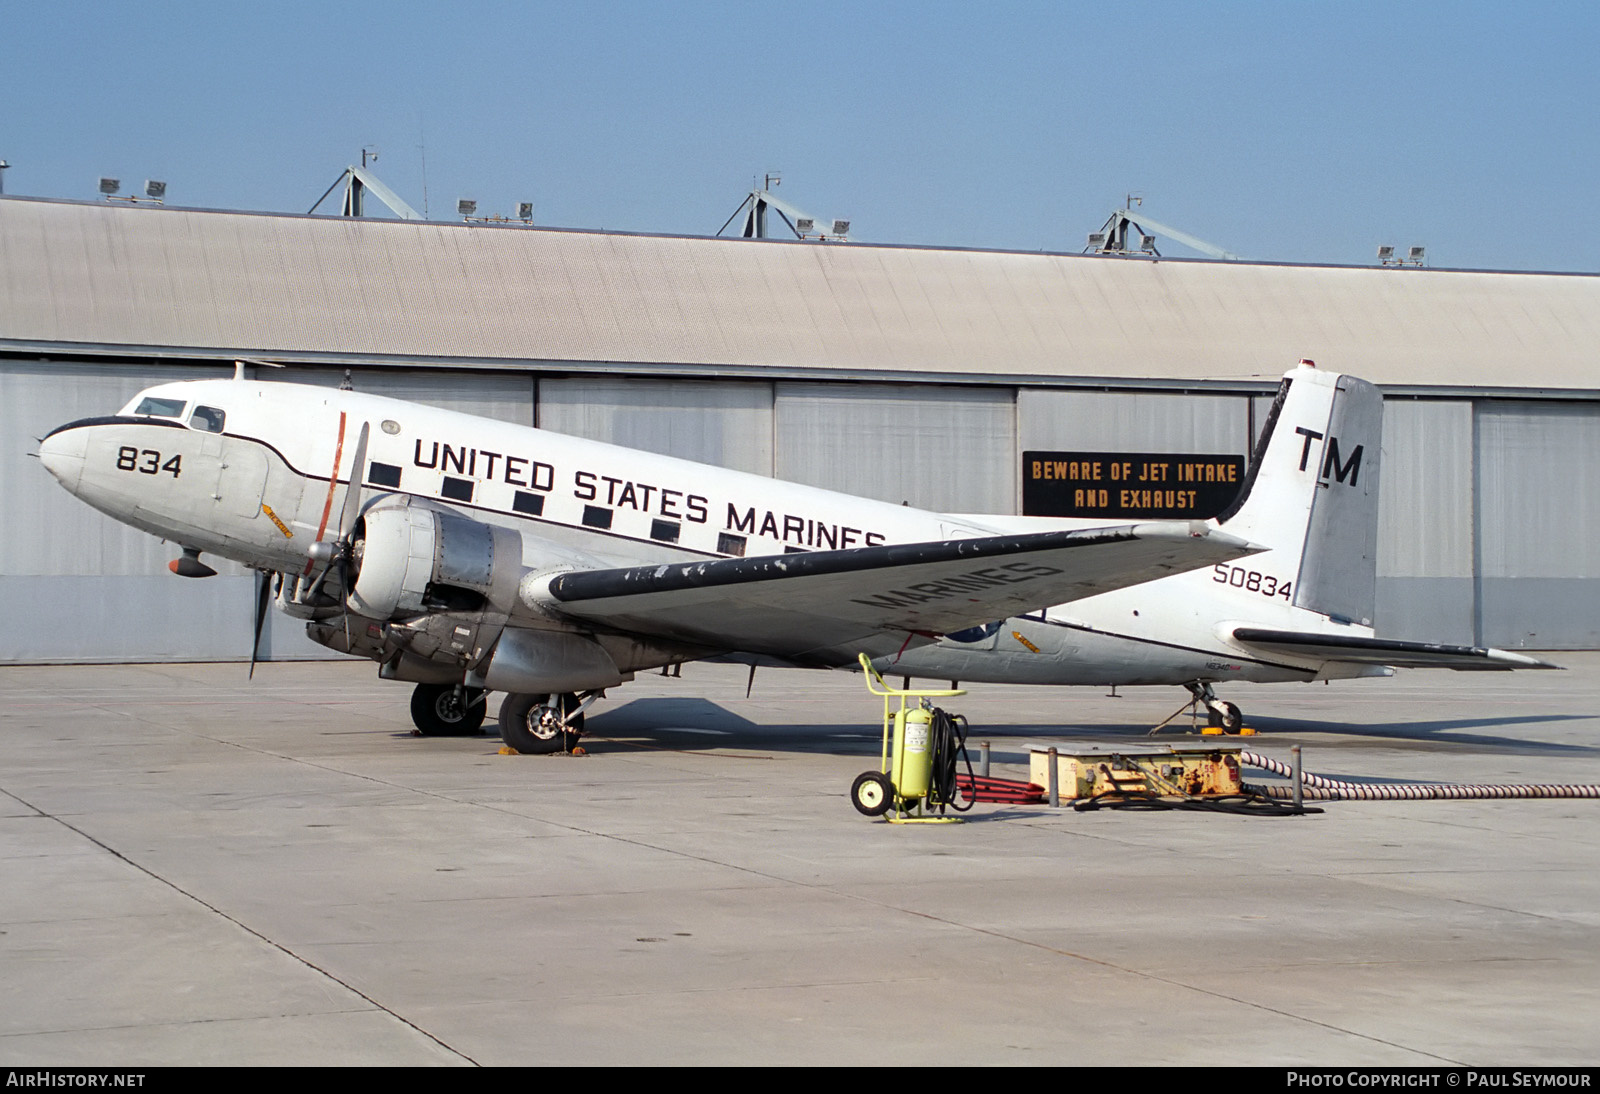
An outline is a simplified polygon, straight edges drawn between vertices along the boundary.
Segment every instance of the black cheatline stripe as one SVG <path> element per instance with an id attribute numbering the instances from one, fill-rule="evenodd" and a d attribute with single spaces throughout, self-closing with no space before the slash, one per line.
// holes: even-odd
<path id="1" fill-rule="evenodd" d="M 190 431 L 188 426 L 176 420 L 118 415 L 92 417 L 76 420 L 50 430 L 43 439 L 74 429 L 102 425 L 144 425 L 178 429 Z"/>

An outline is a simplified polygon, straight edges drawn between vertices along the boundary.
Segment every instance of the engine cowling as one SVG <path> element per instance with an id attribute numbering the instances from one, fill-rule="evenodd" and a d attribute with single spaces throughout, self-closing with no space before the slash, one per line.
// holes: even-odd
<path id="1" fill-rule="evenodd" d="M 526 545 L 517 531 L 480 522 L 452 511 L 396 497 L 368 509 L 357 529 L 355 577 L 349 593 L 349 611 L 367 622 L 353 629 L 347 620 L 308 625 L 308 634 L 325 645 L 381 660 L 388 675 L 427 682 L 465 678 L 474 686 L 514 693 L 568 693 L 612 687 L 626 681 L 641 664 L 653 667 L 682 657 L 649 649 L 635 641 L 601 641 L 574 630 L 552 610 L 548 598 L 535 595 L 553 574 L 585 560 L 568 551 L 554 552 L 541 544 Z M 514 614 L 519 625 L 506 626 Z"/>
<path id="2" fill-rule="evenodd" d="M 486 607 L 505 614 L 514 600 L 521 571 L 521 538 L 512 530 L 484 524 L 449 512 L 406 504 L 378 505 L 364 514 L 359 567 L 350 598 L 351 608 L 362 616 L 380 620 L 402 619 L 432 610 L 471 611 Z"/>

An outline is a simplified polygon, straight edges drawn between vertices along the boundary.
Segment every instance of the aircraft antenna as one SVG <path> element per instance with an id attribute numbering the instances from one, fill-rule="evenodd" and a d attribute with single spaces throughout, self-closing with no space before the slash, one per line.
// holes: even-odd
<path id="1" fill-rule="evenodd" d="M 244 374 L 244 369 L 248 366 L 272 368 L 281 368 L 285 367 L 282 363 L 258 358 L 241 358 L 234 361 L 235 370 L 233 379 L 238 380 L 243 380 L 247 378 Z"/>
<path id="2" fill-rule="evenodd" d="M 421 175 L 424 205 L 423 216 L 425 220 L 428 215 L 428 191 L 426 173 L 426 161 L 425 136 L 419 132 L 419 155 L 421 167 Z"/>

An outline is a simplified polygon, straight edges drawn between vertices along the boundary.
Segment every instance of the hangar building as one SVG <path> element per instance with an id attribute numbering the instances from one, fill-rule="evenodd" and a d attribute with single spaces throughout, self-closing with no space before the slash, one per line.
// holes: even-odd
<path id="1" fill-rule="evenodd" d="M 255 579 L 234 567 L 205 582 L 176 579 L 165 568 L 178 549 L 105 519 L 59 489 L 29 452 L 55 424 L 114 410 L 151 382 L 228 375 L 239 356 L 287 363 L 266 378 L 362 389 L 952 513 L 1020 511 L 1024 451 L 1246 454 L 1280 375 L 1300 357 L 1377 382 L 1386 394 L 1377 626 L 1383 636 L 1537 649 L 1600 648 L 1600 277 L 1590 275 L 1290 265 L 624 234 L 491 225 L 255 214 L 8 197 L 0 197 L 0 460 L 9 518 L 0 545 L 0 662 L 247 659 Z M 278 615 L 266 643 L 269 657 L 328 656 Z"/>

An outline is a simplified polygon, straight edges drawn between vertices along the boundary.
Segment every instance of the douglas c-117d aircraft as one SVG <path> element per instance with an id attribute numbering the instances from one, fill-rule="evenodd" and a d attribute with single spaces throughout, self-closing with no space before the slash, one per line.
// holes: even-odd
<path id="1" fill-rule="evenodd" d="M 413 682 L 412 719 L 425 735 L 476 731 L 485 718 L 485 693 L 505 692 L 498 720 L 505 743 L 520 752 L 558 752 L 577 740 L 589 704 L 639 671 L 708 658 L 811 667 L 847 667 L 864 651 L 882 671 L 967 681 L 1182 685 L 1234 726 L 1240 713 L 1211 690 L 1219 680 L 1306 680 L 1388 673 L 1391 665 L 1497 668 L 1548 666 L 1511 652 L 1377 640 L 1372 633 L 1381 397 L 1369 383 L 1303 365 L 1286 375 L 1236 504 L 1216 520 L 1097 526 L 1094 522 L 923 511 L 370 395 L 240 378 L 169 383 L 146 389 L 117 414 L 63 424 L 40 442 L 41 461 L 66 489 L 107 515 L 182 546 L 170 568 L 184 577 L 215 573 L 199 556 L 206 551 L 276 576 L 276 602 L 322 644 L 379 662 L 381 677 Z M 263 580 L 257 639 L 272 587 Z"/>

